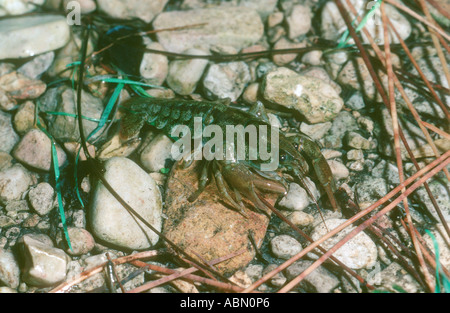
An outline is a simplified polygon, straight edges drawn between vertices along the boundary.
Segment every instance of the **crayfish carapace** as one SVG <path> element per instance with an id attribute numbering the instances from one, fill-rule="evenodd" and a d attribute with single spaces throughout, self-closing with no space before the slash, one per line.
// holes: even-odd
<path id="1" fill-rule="evenodd" d="M 271 151 L 276 158 L 276 165 L 268 168 L 267 157 L 263 160 L 261 151 L 256 151 L 260 144 L 252 145 L 250 141 L 245 140 L 239 144 L 232 145 L 231 150 L 235 151 L 241 149 L 247 157 L 253 154 L 253 158 L 237 158 L 235 152 L 229 157 L 230 148 L 225 144 L 216 146 L 214 153 L 215 157 L 204 162 L 200 177 L 198 190 L 189 198 L 193 202 L 213 178 L 223 199 L 244 215 L 244 202 L 250 202 L 255 209 L 265 212 L 271 212 L 261 195 L 264 193 L 287 194 L 289 182 L 297 182 L 303 187 L 317 206 L 317 201 L 305 182 L 305 178 L 309 173 L 309 163 L 313 169 L 313 173 L 326 193 L 334 210 L 338 210 L 338 206 L 334 196 L 335 185 L 331 171 L 317 144 L 305 135 L 301 134 L 289 136 L 271 126 L 269 122 L 254 114 L 230 106 L 220 102 L 135 97 L 128 100 L 121 106 L 122 114 L 120 136 L 121 140 L 127 140 L 137 135 L 145 123 L 149 124 L 162 131 L 176 142 L 179 138 L 173 136 L 173 129 L 182 125 L 185 129 L 184 133 L 194 134 L 193 138 L 188 138 L 187 144 L 191 147 L 191 140 L 194 147 L 199 127 L 204 128 L 212 125 L 217 132 L 226 133 L 233 126 L 239 125 L 248 133 L 243 136 L 252 137 L 248 134 L 250 130 L 267 130 L 258 134 L 258 140 L 263 140 L 271 147 Z M 206 137 L 197 141 L 197 146 L 202 149 L 211 144 Z M 194 158 L 194 148 L 190 148 L 185 156 L 191 162 Z M 278 140 L 274 145 L 274 138 Z"/>

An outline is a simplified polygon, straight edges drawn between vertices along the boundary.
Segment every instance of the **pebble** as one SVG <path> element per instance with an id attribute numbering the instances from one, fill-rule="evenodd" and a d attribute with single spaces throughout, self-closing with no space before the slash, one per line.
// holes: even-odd
<path id="1" fill-rule="evenodd" d="M 327 2 L 323 8 L 320 19 L 321 19 L 321 24 L 322 36 L 326 39 L 334 41 L 338 40 L 347 27 L 335 3 L 333 2 Z M 400 35 L 403 40 L 407 39 L 411 33 L 412 26 L 409 22 L 397 9 L 387 3 L 385 6 L 386 14 L 390 19 L 394 27 Z M 367 20 L 365 27 L 378 44 L 383 44 L 384 42 L 383 26 L 380 13 L 376 13 L 373 17 Z M 367 2 L 363 0 L 351 0 L 351 2 L 355 8 L 356 12 L 364 12 L 367 7 Z M 399 42 L 394 32 L 390 30 L 389 33 L 390 42 L 395 44 Z M 362 38 L 365 43 L 369 42 L 366 36 L 362 32 Z M 351 12 L 346 3 L 343 4 L 347 12 Z M 353 20 L 354 16 L 350 13 L 350 19 Z M 353 43 L 353 41 L 349 41 L 349 43 Z"/>
<path id="2" fill-rule="evenodd" d="M 311 124 L 329 121 L 335 117 L 343 107 L 343 101 L 339 96 L 331 85 L 320 79 L 308 76 L 301 75 L 287 68 L 281 67 L 268 73 L 265 77 L 263 83 L 263 97 L 269 101 L 281 105 L 290 109 L 294 109 L 301 113 L 307 120 Z"/>
<path id="3" fill-rule="evenodd" d="M 14 165 L 0 172 L 0 203 L 6 204 L 10 201 L 16 200 L 20 200 L 22 196 L 34 182 L 28 170 L 19 164 L 14 164 Z"/>
<path id="4" fill-rule="evenodd" d="M 269 281 L 269 282 L 272 286 L 277 287 L 282 287 L 285 283 L 288 280 L 282 272 L 280 272 L 271 277 Z M 265 267 L 262 273 L 263 276 L 277 268 L 279 266 L 276 264 L 270 264 L 266 267 Z"/>
<path id="5" fill-rule="evenodd" d="M 258 100 L 258 97 L 259 83 L 250 83 L 245 89 L 243 93 L 242 97 L 245 102 L 249 104 L 256 104 Z"/>
<path id="6" fill-rule="evenodd" d="M 253 283 L 262 277 L 263 267 L 261 264 L 249 264 L 245 270 L 246 275 L 250 278 Z"/>
<path id="7" fill-rule="evenodd" d="M 22 138 L 13 151 L 12 154 L 18 161 L 26 165 L 40 170 L 49 171 L 52 165 L 52 154 L 51 141 L 45 133 L 38 129 L 30 129 Z M 60 167 L 66 162 L 67 158 L 66 154 L 62 148 L 58 145 L 55 145 L 58 158 L 58 163 Z"/>
<path id="8" fill-rule="evenodd" d="M 378 255 L 377 248 L 374 242 L 364 232 L 360 232 L 354 237 L 348 241 L 332 255 L 335 257 L 347 266 L 353 269 L 357 269 L 370 268 L 374 266 Z M 327 227 L 326 228 L 323 222 L 316 226 L 312 232 L 311 237 L 314 241 L 318 240 L 326 234 L 346 221 L 345 219 L 327 219 L 325 222 Z M 323 248 L 327 250 L 331 248 L 353 230 L 355 227 L 350 226 L 344 229 L 336 235 L 325 241 L 322 245 Z M 314 254 L 310 253 L 308 255 L 313 258 L 317 258 Z"/>
<path id="9" fill-rule="evenodd" d="M 330 129 L 333 123 L 329 122 L 325 122 L 323 123 L 309 124 L 305 123 L 301 123 L 300 127 L 300 131 L 305 134 L 311 138 L 315 140 L 318 140 L 324 137 L 324 136 Z"/>
<path id="10" fill-rule="evenodd" d="M 377 165 L 375 165 L 371 172 L 374 177 L 382 178 L 386 179 L 389 184 L 392 185 L 396 185 L 400 184 L 398 168 L 393 164 L 392 163 L 385 160 L 381 160 Z"/>
<path id="11" fill-rule="evenodd" d="M 430 231 L 436 240 L 439 250 L 439 259 L 440 265 L 444 268 L 449 268 L 450 264 L 450 248 L 448 244 L 450 241 L 446 231 L 442 223 L 438 223 L 435 228 L 434 226 Z M 428 233 L 425 233 L 423 237 L 428 247 L 432 251 L 436 254 L 434 243 L 431 237 Z M 447 224 L 450 224 L 450 222 L 447 221 Z"/>
<path id="12" fill-rule="evenodd" d="M 332 149 L 337 149 L 342 148 L 343 144 L 343 139 L 348 131 L 358 130 L 359 128 L 356 119 L 352 115 L 352 114 L 346 111 L 341 111 L 335 118 L 332 122 L 332 126 L 328 133 L 324 138 L 324 147 Z"/>
<path id="13" fill-rule="evenodd" d="M 7 18 L 0 21 L 0 42 L 2 42 L 2 46 L 7 48 L 0 49 L 0 59 L 19 58 L 25 58 L 61 48 L 67 43 L 70 37 L 70 31 L 65 16 L 55 15 L 31 15 L 15 18 Z M 47 34 L 53 34 L 49 37 Z"/>
<path id="14" fill-rule="evenodd" d="M 357 149 L 361 149 L 365 150 L 372 149 L 373 145 L 370 140 L 369 140 L 365 138 L 357 132 L 351 131 L 346 134 L 346 143 L 349 147 Z"/>
<path id="15" fill-rule="evenodd" d="M 323 68 L 319 66 L 311 66 L 301 72 L 302 76 L 303 75 L 314 77 L 322 80 L 331 85 L 336 91 L 339 95 L 342 91 L 342 89 L 339 84 L 338 84 L 332 80 L 328 72 Z"/>
<path id="16" fill-rule="evenodd" d="M 21 15 L 25 13 L 28 13 L 33 11 L 44 4 L 45 0 L 11 0 L 9 1 L 2 1 L 0 11 L 0 16 L 9 15 Z"/>
<path id="17" fill-rule="evenodd" d="M 85 229 L 77 227 L 68 227 L 68 232 L 71 243 L 72 249 L 68 248 L 67 247 L 66 251 L 69 255 L 78 256 L 83 255 L 88 253 L 95 247 L 95 242 L 93 236 Z"/>
<path id="18" fill-rule="evenodd" d="M 19 292 L 15 289 L 8 287 L 0 287 L 0 293 L 17 293 Z"/>
<path id="19" fill-rule="evenodd" d="M 199 58 L 193 58 L 195 59 L 175 60 L 170 62 L 168 75 L 166 81 L 170 88 L 174 90 L 177 94 L 184 95 L 188 95 L 194 92 L 203 74 L 208 63 L 208 60 Z M 182 53 L 193 55 L 207 55 L 208 53 L 203 50 L 194 48 L 190 48 Z"/>
<path id="20" fill-rule="evenodd" d="M 361 149 L 351 149 L 353 150 L 349 150 L 346 155 L 348 161 L 349 160 L 360 160 L 364 158 L 364 155 Z"/>
<path id="21" fill-rule="evenodd" d="M 266 20 L 271 13 L 273 12 L 277 5 L 277 0 L 241 0 L 243 1 L 238 1 L 238 5 L 244 9 L 246 8 L 250 8 L 256 10 L 259 14 L 260 15 L 262 20 Z"/>
<path id="22" fill-rule="evenodd" d="M 308 195 L 306 191 L 302 187 L 295 183 L 291 183 L 289 186 L 289 190 L 287 194 L 280 200 L 279 205 L 284 208 L 291 210 L 298 211 L 302 211 L 310 204 L 310 200 Z"/>
<path id="23" fill-rule="evenodd" d="M 339 280 L 330 272 L 322 266 L 320 266 L 304 278 L 300 284 L 300 286 L 310 292 L 323 293 L 331 293 L 339 284 Z M 299 260 L 294 263 L 285 269 L 285 274 L 287 279 L 291 280 L 299 275 L 309 267 L 313 264 L 313 261 Z"/>
<path id="24" fill-rule="evenodd" d="M 251 77 L 248 65 L 244 62 L 240 61 L 239 62 L 217 63 L 210 66 L 203 80 L 203 87 L 206 93 L 209 98 L 216 98 L 223 99 L 228 98 L 232 101 L 236 101 L 242 93 L 246 85 L 251 81 Z"/>
<path id="25" fill-rule="evenodd" d="M 5 209 L 7 213 L 12 212 L 29 211 L 29 209 L 28 202 L 25 200 L 18 200 L 14 201 L 10 201 L 5 207 Z"/>
<path id="26" fill-rule="evenodd" d="M 148 53 L 144 53 L 142 59 L 140 66 L 140 74 L 144 79 L 147 84 L 155 85 L 159 86 L 163 84 L 168 74 L 169 64 L 167 56 L 162 54 Z M 145 48 L 155 50 L 164 51 L 164 49 L 159 43 L 155 42 L 151 42 L 147 44 Z"/>
<path id="27" fill-rule="evenodd" d="M 47 215 L 54 207 L 55 193 L 53 187 L 49 183 L 45 182 L 41 182 L 35 187 L 30 189 L 28 193 L 28 198 L 33 209 L 41 216 Z"/>
<path id="28" fill-rule="evenodd" d="M 19 286 L 20 278 L 20 269 L 19 265 L 12 252 L 4 249 L 0 248 L 0 282 L 8 287 L 15 289 Z"/>
<path id="29" fill-rule="evenodd" d="M 386 180 L 383 178 L 374 177 L 371 175 L 366 175 L 362 177 L 360 182 L 355 185 L 355 189 L 357 192 L 358 197 L 358 201 L 363 202 L 367 202 L 374 203 L 382 197 L 387 194 L 388 190 Z"/>
<path id="30" fill-rule="evenodd" d="M 287 260 L 299 253 L 302 249 L 301 244 L 294 238 L 288 235 L 279 235 L 275 237 L 270 241 L 270 247 L 273 255 L 279 258 Z"/>
<path id="31" fill-rule="evenodd" d="M 50 246 L 29 236 L 23 236 L 18 243 L 20 246 L 25 263 L 23 273 L 23 280 L 28 284 L 38 287 L 47 287 L 55 285 L 63 281 L 66 277 L 67 268 L 70 258 L 63 250 Z"/>
<path id="32" fill-rule="evenodd" d="M 65 141 L 78 141 L 80 137 L 77 119 L 68 115 L 56 115 L 49 123 L 49 128 L 51 135 L 55 137 L 55 139 Z M 87 92 L 83 91 L 81 105 L 83 116 L 95 119 L 100 119 L 103 109 L 103 104 L 101 99 L 94 96 Z M 61 93 L 56 111 L 60 113 L 76 114 L 77 100 L 76 92 L 70 88 L 66 87 Z M 94 121 L 83 119 L 83 124 L 85 136 L 88 136 L 97 127 L 98 123 Z M 91 139 L 94 139 L 101 133 L 100 129 Z"/>
<path id="33" fill-rule="evenodd" d="M 35 111 L 35 104 L 31 101 L 26 101 L 20 105 L 15 114 L 13 120 L 14 127 L 18 134 L 23 135 L 27 132 L 34 127 Z"/>
<path id="34" fill-rule="evenodd" d="M 75 0 L 75 1 L 79 3 L 81 14 L 87 14 L 95 11 L 97 7 L 97 6 L 94 0 Z M 74 0 L 65 0 L 63 2 L 63 4 L 64 8 L 68 9 L 68 4 Z"/>
<path id="35" fill-rule="evenodd" d="M 334 178 L 337 180 L 344 179 L 348 177 L 349 175 L 349 171 L 347 167 L 343 164 L 340 162 L 336 160 L 327 160 Z"/>
<path id="36" fill-rule="evenodd" d="M 303 227 L 311 225 L 314 221 L 314 217 L 311 215 L 302 211 L 294 211 L 286 216 L 287 219 L 293 224 L 298 227 Z M 283 230 L 287 229 L 291 229 L 290 225 L 284 222 L 283 222 L 281 226 Z"/>
<path id="37" fill-rule="evenodd" d="M 322 58 L 323 54 L 323 52 L 319 50 L 314 50 L 306 53 L 301 57 L 301 62 L 312 66 L 318 66 L 322 64 L 323 62 Z"/>
<path id="38" fill-rule="evenodd" d="M 198 174 L 192 174 L 199 170 L 201 163 L 195 161 L 192 165 L 185 169 L 180 168 L 180 163 L 175 164 L 167 181 L 165 200 L 165 212 L 166 218 L 164 222 L 163 233 L 171 241 L 189 251 L 193 251 L 204 260 L 208 261 L 227 256 L 237 252 L 242 252 L 238 255 L 214 266 L 221 273 L 230 275 L 243 268 L 255 258 L 255 249 L 247 249 L 251 243 L 248 236 L 251 231 L 257 247 L 261 246 L 270 219 L 264 214 L 260 214 L 249 208 L 245 209 L 246 219 L 240 213 L 223 204 L 215 183 L 208 184 L 205 189 L 199 196 L 196 201 L 191 202 L 186 199 L 195 192 L 198 182 Z M 268 203 L 274 204 L 276 197 L 267 198 Z"/>
<path id="39" fill-rule="evenodd" d="M 228 45 L 240 50 L 245 47 L 250 46 L 260 40 L 264 31 L 264 26 L 258 13 L 251 9 L 244 9 L 240 7 L 225 7 L 221 8 L 216 8 L 198 9 L 183 11 L 172 11 L 164 12 L 158 15 L 153 22 L 153 26 L 154 30 L 204 23 L 204 25 L 181 30 L 166 32 L 156 32 L 158 42 L 162 44 L 166 51 L 176 52 L 180 53 L 190 48 L 196 47 L 208 50 L 213 46 L 218 45 Z"/>
<path id="40" fill-rule="evenodd" d="M 0 151 L 3 151 L 9 153 L 20 139 L 19 135 L 16 133 L 13 127 L 11 115 L 5 112 L 1 111 L 0 112 L 0 138 L 3 138 L 0 142 Z"/>
<path id="41" fill-rule="evenodd" d="M 288 28 L 288 35 L 290 39 L 294 39 L 300 36 L 307 34 L 311 28 L 312 23 L 311 18 L 311 11 L 309 7 L 303 5 L 297 4 L 299 5 L 294 5 L 292 9 L 291 14 L 286 17 L 286 20 Z"/>
<path id="42" fill-rule="evenodd" d="M 16 71 L 0 76 L 0 88 L 10 97 L 15 100 L 33 99 L 37 98 L 45 92 L 46 88 L 46 84 L 40 80 L 36 79 L 29 78 L 20 73 Z"/>
<path id="43" fill-rule="evenodd" d="M 22 74 L 27 77 L 34 79 L 39 78 L 50 66 L 54 60 L 55 54 L 53 51 L 50 51 L 39 55 L 35 57 L 30 61 L 22 65 L 17 71 L 18 73 Z"/>
<path id="44" fill-rule="evenodd" d="M 98 0 L 97 2 L 98 8 L 100 11 L 112 17 L 122 19 L 128 19 L 139 18 L 145 22 L 150 23 L 164 8 L 168 0 L 140 0 L 142 1 L 134 0 L 129 1 L 113 0 Z"/>
<path id="45" fill-rule="evenodd" d="M 443 179 L 436 178 L 436 179 L 427 180 L 429 188 L 435 199 L 443 215 L 446 222 L 450 222 L 450 187 L 448 182 Z M 420 186 L 412 195 L 415 200 L 424 205 L 429 212 L 438 220 L 440 220 L 438 215 L 436 211 L 424 186 Z"/>
<path id="46" fill-rule="evenodd" d="M 101 240 L 109 244 L 129 249 L 146 249 L 156 244 L 159 237 L 139 221 L 137 222 L 128 212 L 100 182 L 95 190 L 90 213 L 90 218 L 93 234 Z M 156 229 L 160 231 L 162 222 L 161 212 L 162 208 L 162 201 L 160 192 L 154 180 L 141 168 L 135 163 L 127 158 L 119 157 L 114 157 L 105 162 L 105 178 L 116 191 L 132 208 L 152 225 Z"/>
<path id="47" fill-rule="evenodd" d="M 279 39 L 276 42 L 273 48 L 275 50 L 287 49 L 304 48 L 306 47 L 306 42 L 296 43 L 291 41 L 285 37 L 284 36 Z M 272 58 L 274 63 L 279 66 L 282 66 L 287 64 L 293 61 L 297 58 L 298 54 L 294 53 L 290 54 L 274 54 Z"/>
<path id="48" fill-rule="evenodd" d="M 448 89 L 449 83 L 446 78 L 445 72 L 439 57 L 438 57 L 435 52 L 430 55 L 427 54 L 416 57 L 417 63 L 427 80 L 440 84 Z M 432 100 L 431 101 L 416 90 L 405 85 L 405 91 L 409 99 L 413 104 L 416 111 L 422 115 L 427 115 L 444 119 L 446 118 L 445 114 L 439 104 Z M 439 95 L 444 105 L 450 105 L 450 96 L 443 93 Z M 396 101 L 404 107 L 406 108 L 407 104 L 401 95 L 397 91 L 396 96 Z M 417 71 L 414 67 L 411 72 L 413 75 L 418 75 Z"/>
<path id="49" fill-rule="evenodd" d="M 357 111 L 362 109 L 366 106 L 363 98 L 361 92 L 358 91 L 353 94 L 350 97 L 346 102 L 345 105 L 349 108 L 353 110 L 357 110 Z"/>
<path id="50" fill-rule="evenodd" d="M 283 12 L 282 12 L 276 11 L 278 12 L 274 12 L 268 16 L 267 22 L 267 26 L 270 28 L 274 27 L 282 23 L 284 19 L 284 15 Z"/>
<path id="51" fill-rule="evenodd" d="M 393 262 L 390 264 L 380 272 L 380 279 L 381 283 L 379 289 L 388 291 L 392 293 L 396 293 L 399 291 L 393 286 L 398 286 L 407 292 L 412 294 L 420 292 L 421 288 L 416 279 L 412 277 L 409 273 L 405 271 L 401 265 L 395 262 Z"/>
<path id="52" fill-rule="evenodd" d="M 163 168 L 167 167 L 167 161 L 173 161 L 171 151 L 173 145 L 173 141 L 163 133 L 159 134 L 145 147 L 141 153 L 140 160 L 143 167 L 147 170 L 151 172 L 158 172 Z"/>

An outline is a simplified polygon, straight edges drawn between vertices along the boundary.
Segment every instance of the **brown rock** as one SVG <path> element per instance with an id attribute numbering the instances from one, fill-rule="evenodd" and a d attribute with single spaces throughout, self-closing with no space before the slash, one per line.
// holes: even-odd
<path id="1" fill-rule="evenodd" d="M 214 180 L 206 188 L 194 202 L 190 202 L 186 199 L 197 190 L 198 182 L 197 172 L 200 167 L 198 161 L 186 169 L 179 168 L 179 163 L 175 164 L 169 177 L 167 188 L 165 213 L 167 218 L 163 227 L 163 234 L 192 256 L 197 255 L 204 260 L 209 261 L 228 256 L 238 252 L 242 253 L 215 266 L 217 270 L 225 275 L 229 275 L 248 264 L 255 257 L 255 252 L 249 240 L 249 235 L 251 231 L 258 246 L 261 246 L 270 219 L 265 215 L 254 211 L 247 206 L 245 210 L 246 218 L 235 210 L 225 205 L 221 199 Z M 267 201 L 273 204 L 276 199 L 273 197 Z"/>

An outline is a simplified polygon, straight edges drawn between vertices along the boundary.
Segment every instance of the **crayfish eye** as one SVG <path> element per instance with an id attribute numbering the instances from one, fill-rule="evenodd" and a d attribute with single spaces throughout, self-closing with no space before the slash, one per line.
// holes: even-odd
<path id="1" fill-rule="evenodd" d="M 281 154 L 280 157 L 280 161 L 283 162 L 287 160 L 287 155 L 285 154 Z"/>
<path id="2" fill-rule="evenodd" d="M 299 144 L 298 143 L 294 143 L 294 147 L 297 151 L 299 147 Z"/>

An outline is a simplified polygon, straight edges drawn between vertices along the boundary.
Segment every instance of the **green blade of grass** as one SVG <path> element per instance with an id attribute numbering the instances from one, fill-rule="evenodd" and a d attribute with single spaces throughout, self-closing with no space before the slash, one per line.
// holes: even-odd
<path id="1" fill-rule="evenodd" d="M 88 140 L 100 130 L 107 123 L 109 115 L 110 115 L 119 96 L 121 92 L 124 87 L 124 83 L 118 83 L 106 106 L 99 121 L 98 126 L 88 135 L 87 140 Z M 84 208 L 84 203 L 81 196 L 78 186 L 78 171 L 77 171 L 79 159 L 81 149 L 81 145 L 77 152 L 75 160 L 74 175 L 76 190 L 77 197 L 82 207 Z"/>
<path id="2" fill-rule="evenodd" d="M 36 124 L 42 132 L 44 132 L 51 141 L 52 158 L 53 170 L 55 178 L 55 188 L 57 196 L 58 205 L 61 221 L 63 228 L 64 234 L 68 244 L 69 248 L 73 251 L 70 240 L 66 221 L 64 208 L 62 199 L 62 195 L 60 181 L 60 174 L 58 158 L 57 154 L 56 145 L 54 139 L 40 123 L 38 116 L 36 119 Z"/>
<path id="3" fill-rule="evenodd" d="M 373 17 L 373 16 L 380 7 L 383 0 L 375 0 L 375 3 L 372 2 L 373 4 L 369 11 L 365 14 L 361 20 L 361 21 L 355 29 L 356 32 L 359 32 L 366 24 L 369 19 Z M 346 30 L 341 37 L 339 41 L 339 43 L 337 47 L 339 49 L 345 47 L 350 38 L 349 36 L 349 32 L 350 31 Z M 352 24 L 352 26 L 356 23 L 357 19 L 357 17 L 355 17 L 355 18 L 351 24 Z"/>

